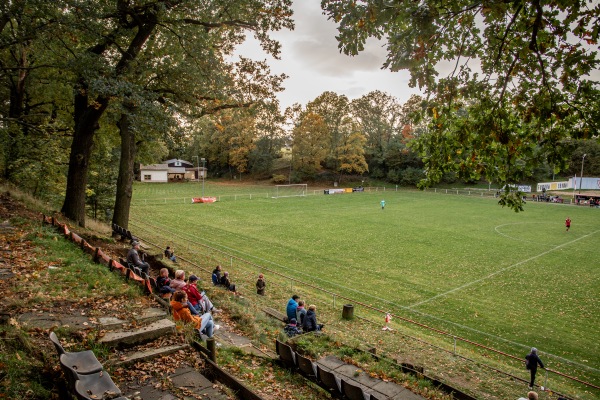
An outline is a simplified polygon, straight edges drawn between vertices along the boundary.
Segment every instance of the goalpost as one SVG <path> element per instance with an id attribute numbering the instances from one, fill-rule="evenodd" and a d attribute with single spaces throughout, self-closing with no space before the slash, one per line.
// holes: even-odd
<path id="1" fill-rule="evenodd" d="M 276 189 L 274 198 L 290 197 L 301 196 L 306 196 L 307 192 L 307 184 L 290 184 L 286 185 L 276 185 L 275 187 Z"/>

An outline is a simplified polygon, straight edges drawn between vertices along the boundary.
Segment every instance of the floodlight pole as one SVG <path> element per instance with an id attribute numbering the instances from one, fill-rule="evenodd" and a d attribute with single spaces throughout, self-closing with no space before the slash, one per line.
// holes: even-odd
<path id="1" fill-rule="evenodd" d="M 584 161 L 587 154 L 584 153 L 582 159 L 581 173 L 580 177 L 580 181 L 579 194 L 581 193 L 581 189 L 582 185 L 583 175 Z"/>
<path id="2" fill-rule="evenodd" d="M 197 159 L 197 178 L 198 184 L 200 180 L 199 165 L 199 157 L 200 156 L 196 155 L 192 157 L 198 158 Z"/>
<path id="3" fill-rule="evenodd" d="M 205 158 L 201 158 L 202 164 L 203 162 L 202 181 L 202 197 L 204 197 L 205 179 L 205 174 L 206 170 L 205 166 L 206 164 L 206 160 Z"/>

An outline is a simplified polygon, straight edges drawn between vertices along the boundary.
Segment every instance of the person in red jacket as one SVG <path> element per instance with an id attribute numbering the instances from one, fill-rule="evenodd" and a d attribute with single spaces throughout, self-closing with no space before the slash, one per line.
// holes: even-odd
<path id="1" fill-rule="evenodd" d="M 571 220 L 568 216 L 565 221 L 566 231 L 569 231 L 570 229 L 571 224 Z"/>
<path id="2" fill-rule="evenodd" d="M 185 291 L 188 297 L 188 300 L 193 307 L 200 313 L 209 312 L 218 312 L 218 310 L 214 308 L 214 305 L 206 295 L 204 291 L 200 292 L 197 287 L 197 281 L 200 279 L 195 275 L 191 275 L 188 279 L 188 283 L 183 287 L 183 291 Z"/>

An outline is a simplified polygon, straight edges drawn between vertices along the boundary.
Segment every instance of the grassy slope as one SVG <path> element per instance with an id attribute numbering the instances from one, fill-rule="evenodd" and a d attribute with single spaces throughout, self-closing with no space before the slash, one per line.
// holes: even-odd
<path id="1" fill-rule="evenodd" d="M 490 199 L 412 192 L 361 193 L 338 196 L 316 196 L 276 200 L 256 195 L 270 188 L 230 187 L 225 188 L 207 187 L 207 195 L 255 192 L 253 200 L 223 201 L 209 205 L 194 205 L 173 200 L 161 205 L 134 207 L 132 218 L 134 224 L 153 221 L 165 239 L 177 244 L 174 234 L 187 238 L 193 243 L 206 243 L 276 271 L 331 290 L 477 341 L 486 341 L 498 348 L 518 355 L 534 344 L 545 352 L 599 369 L 600 353 L 596 336 L 600 320 L 597 312 L 600 287 L 595 267 L 599 262 L 597 230 L 600 212 L 589 208 L 530 203 L 524 213 L 517 214 L 499 207 Z M 181 198 L 194 193 L 197 185 L 137 185 L 134 200 L 138 204 L 145 198 Z M 570 233 L 564 232 L 563 221 L 568 214 L 574 222 Z M 379 206 L 380 198 L 386 198 L 387 206 L 383 212 Z"/>

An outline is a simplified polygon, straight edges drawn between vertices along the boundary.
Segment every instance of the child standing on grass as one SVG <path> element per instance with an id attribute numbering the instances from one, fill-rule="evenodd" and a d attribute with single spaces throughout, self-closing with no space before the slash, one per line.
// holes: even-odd
<path id="1" fill-rule="evenodd" d="M 263 295 L 265 294 L 266 282 L 264 278 L 264 276 L 261 272 L 261 274 L 259 274 L 258 279 L 256 283 L 257 294 L 259 295 Z"/>
<path id="2" fill-rule="evenodd" d="M 566 231 L 568 232 L 570 229 L 571 224 L 571 220 L 568 216 L 565 221 Z"/>

